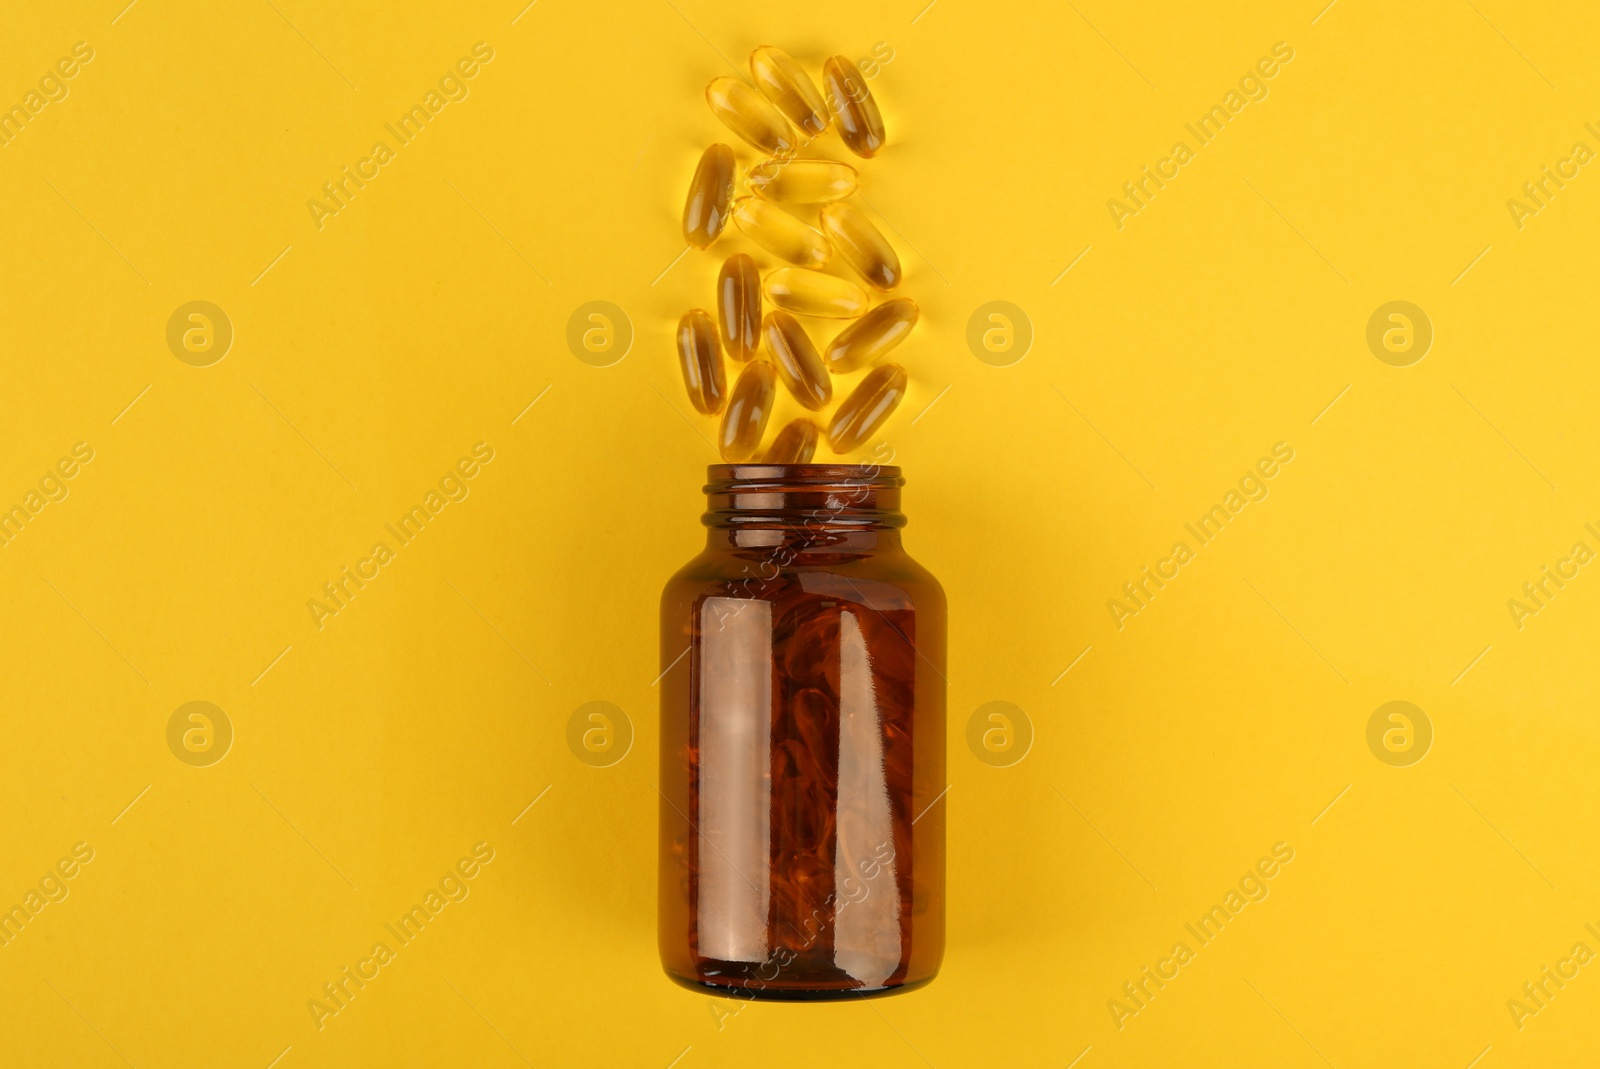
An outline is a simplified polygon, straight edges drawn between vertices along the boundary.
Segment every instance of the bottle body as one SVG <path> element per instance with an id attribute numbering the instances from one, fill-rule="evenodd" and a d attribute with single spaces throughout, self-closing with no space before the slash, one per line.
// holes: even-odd
<path id="1" fill-rule="evenodd" d="M 793 999 L 845 998 L 917 987 L 935 976 L 943 951 L 946 609 L 940 584 L 900 546 L 897 469 L 838 465 L 718 465 L 711 468 L 708 547 L 668 582 L 662 598 L 659 940 L 664 968 L 680 984 L 742 997 Z"/>

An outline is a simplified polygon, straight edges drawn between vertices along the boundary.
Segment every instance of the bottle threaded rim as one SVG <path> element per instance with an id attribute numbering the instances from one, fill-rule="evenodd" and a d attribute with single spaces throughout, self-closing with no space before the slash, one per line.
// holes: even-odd
<path id="1" fill-rule="evenodd" d="M 907 522 L 899 510 L 900 491 L 905 482 L 898 467 L 872 464 L 714 464 L 708 467 L 705 491 L 709 507 L 702 520 L 708 526 L 747 528 L 874 529 L 900 528 Z"/>

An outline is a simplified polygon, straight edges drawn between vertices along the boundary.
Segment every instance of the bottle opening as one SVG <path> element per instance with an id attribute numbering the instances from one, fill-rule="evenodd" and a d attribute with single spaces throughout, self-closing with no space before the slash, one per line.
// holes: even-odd
<path id="1" fill-rule="evenodd" d="M 903 527 L 906 519 L 900 512 L 900 492 L 904 482 L 898 467 L 873 464 L 721 464 L 708 466 L 708 509 L 702 521 L 709 526 L 740 528 L 886 529 Z"/>

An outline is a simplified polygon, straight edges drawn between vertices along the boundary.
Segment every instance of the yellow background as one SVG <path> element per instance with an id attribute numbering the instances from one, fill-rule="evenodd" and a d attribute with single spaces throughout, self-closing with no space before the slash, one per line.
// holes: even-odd
<path id="1" fill-rule="evenodd" d="M 96 456 L 0 555 L 4 673 L 1 901 L 15 903 L 78 841 L 96 856 L 0 955 L 0 1065 L 17 1066 L 677 1065 L 1436 1066 L 1577 1065 L 1600 1039 L 1600 965 L 1590 964 L 1519 1030 L 1505 1004 L 1600 925 L 1594 663 L 1600 580 L 1588 567 L 1519 631 L 1505 604 L 1599 522 L 1593 299 L 1600 182 L 1587 168 L 1519 230 L 1505 205 L 1600 120 L 1600 16 L 1591 5 L 1439 0 L 1225 5 L 848 0 L 757 7 L 690 0 L 441 4 L 75 0 L 14 9 L 0 43 L 0 103 L 10 106 L 80 39 L 96 56 L 0 156 L 4 224 L 0 500 L 9 509 L 79 440 Z M 787 46 L 815 72 L 827 54 L 867 57 L 881 41 L 894 55 L 870 83 L 885 111 L 890 147 L 863 167 L 863 190 L 901 254 L 924 319 L 902 351 L 912 393 L 884 435 L 907 472 L 908 548 L 943 581 L 951 604 L 948 948 L 941 977 L 923 992 L 865 1004 L 745 1007 L 676 989 L 659 971 L 654 940 L 656 595 L 697 548 L 710 420 L 690 419 L 670 347 L 677 314 L 709 299 L 719 255 L 678 256 L 683 190 L 703 145 L 728 138 L 703 105 L 702 86 L 763 42 Z M 305 605 L 480 440 L 496 451 L 470 489 L 320 631 Z M 318 230 L 306 205 L 481 40 L 496 58 L 352 203 Z M 1105 605 L 1280 440 L 1296 459 L 1120 631 Z M 1282 40 L 1295 56 L 1225 131 L 1119 231 L 1105 205 Z M 480 840 L 496 859 L 320 1031 L 307 1005 Z M 1296 854 L 1254 902 L 1119 1031 L 1107 1006 L 1279 841 Z M 967 717 L 995 699 L 1022 707 L 1037 737 L 1021 763 L 991 768 L 966 748 Z M 1426 310 L 1436 338 L 1420 364 L 1388 367 L 1364 341 L 1373 309 L 1401 298 Z M 225 360 L 197 369 L 167 349 L 167 318 L 193 299 L 220 305 L 237 333 Z M 967 349 L 967 317 L 991 299 L 1019 305 L 1036 333 L 1025 360 L 992 368 Z M 221 763 L 190 768 L 166 747 L 167 719 L 192 699 L 223 708 L 236 735 Z M 625 309 L 636 339 L 612 367 L 580 363 L 564 342 L 572 310 L 600 299 Z M 1419 705 L 1436 736 L 1421 763 L 1392 768 L 1367 749 L 1367 719 L 1391 699 Z M 610 768 L 582 764 L 566 744 L 567 717 L 593 699 L 625 709 L 635 742 Z"/>

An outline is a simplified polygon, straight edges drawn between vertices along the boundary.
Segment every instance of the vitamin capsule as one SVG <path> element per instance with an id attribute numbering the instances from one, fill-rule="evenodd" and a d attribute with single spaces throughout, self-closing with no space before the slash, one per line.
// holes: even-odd
<path id="1" fill-rule="evenodd" d="M 765 294 L 773 304 L 790 312 L 805 315 L 832 318 L 853 318 L 865 311 L 869 300 L 866 291 L 856 284 L 829 274 L 801 268 L 786 267 L 769 272 L 764 283 Z"/>
<path id="2" fill-rule="evenodd" d="M 831 380 L 815 347 L 801 325 L 787 311 L 775 310 L 767 314 L 763 322 L 763 336 L 780 378 L 789 391 L 801 405 L 812 410 L 822 409 L 832 398 Z"/>
<path id="3" fill-rule="evenodd" d="M 735 161 L 730 146 L 718 143 L 708 147 L 702 155 L 691 183 L 683 215 L 683 231 L 686 241 L 693 247 L 704 249 L 712 243 L 727 225 L 734 187 Z"/>
<path id="4" fill-rule="evenodd" d="M 885 140 L 885 132 L 880 112 L 864 79 L 854 64 L 843 56 L 833 56 L 824 65 L 823 89 L 828 107 L 837 119 L 839 132 L 847 147 L 858 156 L 870 158 L 880 150 Z"/>
<path id="5" fill-rule="evenodd" d="M 732 389 L 719 431 L 718 449 L 727 461 L 737 463 L 748 461 L 755 453 L 771 413 L 776 389 L 776 373 L 772 365 L 765 361 L 755 361 L 747 365 Z"/>
<path id="6" fill-rule="evenodd" d="M 706 88 L 706 98 L 713 113 L 737 135 L 767 155 L 791 155 L 795 146 L 795 138 L 782 112 L 752 87 L 737 78 L 725 76 L 713 80 Z"/>
<path id="7" fill-rule="evenodd" d="M 702 413 L 710 415 L 720 412 L 727 393 L 722 356 L 717 337 L 717 329 L 709 313 L 697 308 L 685 313 L 680 320 L 677 332 L 677 347 L 685 384 L 693 406 Z"/>
<path id="8" fill-rule="evenodd" d="M 806 464 L 812 461 L 819 438 L 819 430 L 809 418 L 799 417 L 784 426 L 768 448 L 762 459 L 764 464 Z"/>
<path id="9" fill-rule="evenodd" d="M 835 373 L 847 373 L 875 362 L 903 341 L 909 335 L 919 316 L 918 306 L 908 298 L 898 298 L 881 304 L 839 333 L 828 346 L 823 358 L 828 369 Z"/>
<path id="10" fill-rule="evenodd" d="M 903 399 L 906 393 L 907 375 L 903 368 L 894 364 L 886 364 L 872 370 L 841 403 L 835 413 L 828 429 L 829 444 L 834 453 L 844 455 L 854 451 L 871 438 L 884 423 Z"/>
<path id="11" fill-rule="evenodd" d="M 803 267 L 821 267 L 829 260 L 830 250 L 827 240 L 819 231 L 805 224 L 782 208 L 759 198 L 746 196 L 734 200 L 732 217 L 745 234 L 773 255 Z"/>
<path id="12" fill-rule="evenodd" d="M 902 278 L 901 264 L 897 255 L 882 233 L 863 212 L 850 203 L 828 204 L 821 212 L 821 228 L 833 248 L 865 279 L 877 289 L 887 291 L 896 287 Z"/>
<path id="13" fill-rule="evenodd" d="M 858 182 L 858 172 L 850 164 L 820 159 L 777 159 L 764 162 L 751 169 L 748 176 L 749 185 L 753 190 L 769 200 L 788 203 L 822 203 L 840 200 L 855 192 Z"/>
<path id="14" fill-rule="evenodd" d="M 787 53 L 773 46 L 760 46 L 750 54 L 750 68 L 755 83 L 765 97 L 802 132 L 813 137 L 822 133 L 828 125 L 828 116 L 823 98 L 810 78 L 798 62 Z"/>
<path id="15" fill-rule="evenodd" d="M 729 257 L 722 266 L 717 285 L 718 322 L 722 346 L 731 359 L 741 362 L 752 360 L 759 348 L 761 319 L 761 298 L 759 273 L 753 259 L 748 254 L 740 253 Z"/>

